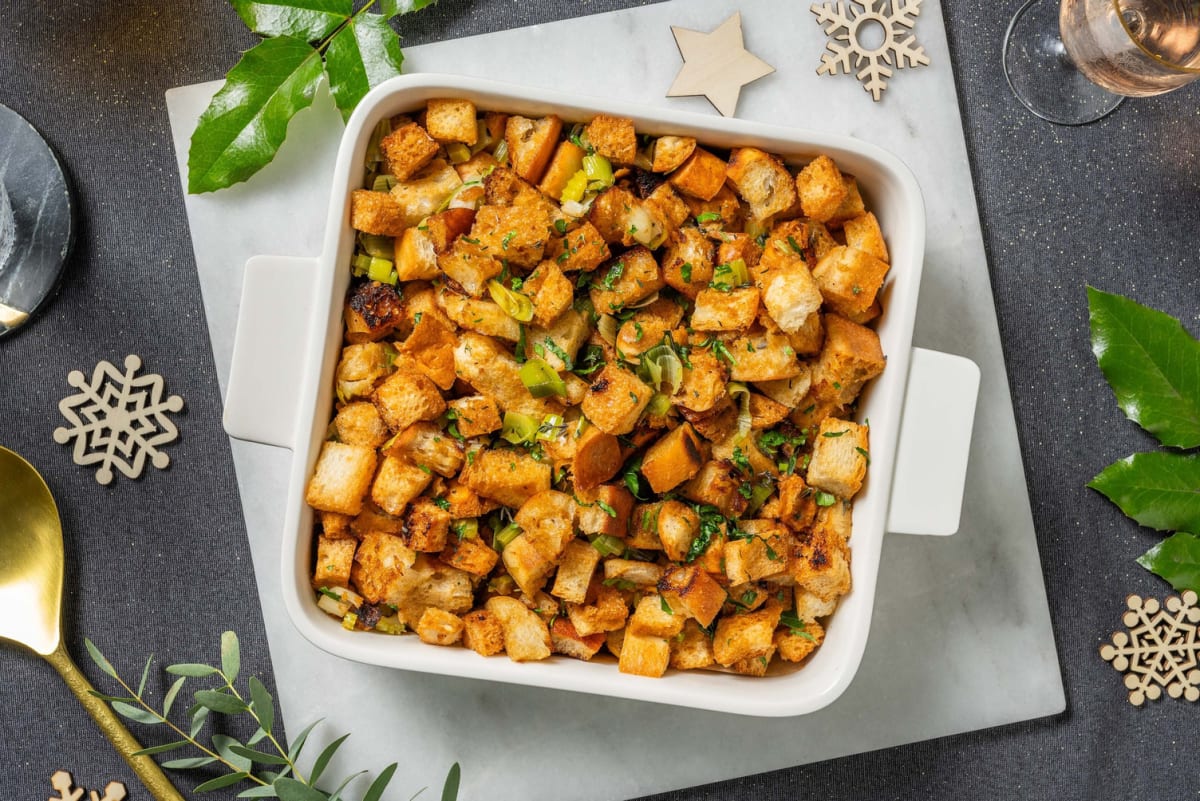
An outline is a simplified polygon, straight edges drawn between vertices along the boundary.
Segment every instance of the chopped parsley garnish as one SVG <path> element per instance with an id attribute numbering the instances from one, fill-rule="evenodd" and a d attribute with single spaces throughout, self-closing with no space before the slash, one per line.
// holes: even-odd
<path id="1" fill-rule="evenodd" d="M 587 376 L 599 369 L 605 365 L 604 354 L 603 348 L 597 345 L 590 345 L 586 348 L 582 360 L 575 366 L 574 371 L 578 376 Z"/>
<path id="2" fill-rule="evenodd" d="M 547 336 L 544 340 L 545 349 L 551 352 L 563 362 L 565 370 L 573 370 L 573 361 L 568 353 L 554 341 L 551 337 Z"/>
<path id="3" fill-rule="evenodd" d="M 699 505 L 694 509 L 700 518 L 700 533 L 693 541 L 689 549 L 685 562 L 692 563 L 704 553 L 714 538 L 719 536 L 723 527 L 726 523 L 726 519 L 716 507 L 709 505 Z"/>
<path id="4" fill-rule="evenodd" d="M 664 597 L 660 596 L 660 604 L 661 608 L 664 613 L 672 615 L 674 614 L 672 609 L 669 605 Z"/>
<path id="5" fill-rule="evenodd" d="M 606 290 L 612 291 L 616 281 L 618 281 L 623 273 L 625 266 L 624 261 L 618 261 L 610 267 L 601 284 L 601 286 Z"/>
<path id="6" fill-rule="evenodd" d="M 597 499 L 596 505 L 611 518 L 617 518 L 617 512 L 612 506 L 601 500 Z"/>
<path id="7" fill-rule="evenodd" d="M 703 224 L 708 222 L 719 221 L 722 219 L 722 215 L 717 212 L 705 212 L 696 216 L 696 222 L 699 224 Z"/>
<path id="8" fill-rule="evenodd" d="M 689 262 L 685 262 L 681 268 L 681 274 L 682 280 L 686 283 L 691 283 L 692 277 L 692 264 Z"/>
<path id="9" fill-rule="evenodd" d="M 554 222 L 554 227 L 557 233 L 561 235 L 566 233 L 567 229 L 567 223 L 565 219 L 560 218 Z"/>
<path id="10" fill-rule="evenodd" d="M 804 620 L 799 619 L 795 610 L 791 609 L 782 613 L 780 623 L 788 628 L 791 634 L 801 636 L 811 641 L 815 642 L 815 637 L 810 633 L 806 631 L 806 624 Z"/>
<path id="11" fill-rule="evenodd" d="M 438 497 L 433 499 L 434 504 L 444 511 L 448 511 L 451 506 L 450 502 L 446 498 Z"/>
<path id="12" fill-rule="evenodd" d="M 793 236 L 789 235 L 788 234 L 787 239 L 788 244 L 795 253 L 798 254 L 803 255 L 803 250 L 796 241 Z"/>
<path id="13" fill-rule="evenodd" d="M 751 471 L 751 465 L 747 456 L 743 452 L 740 447 L 735 447 L 730 460 L 735 466 L 744 471 Z"/>
<path id="14" fill-rule="evenodd" d="M 826 438 L 835 438 L 840 437 L 849 432 L 846 430 L 841 430 L 843 431 L 831 432 L 825 432 L 822 436 Z"/>
<path id="15" fill-rule="evenodd" d="M 510 230 L 503 238 L 501 244 L 503 250 L 507 250 L 509 245 L 518 233 L 514 230 Z"/>
<path id="16" fill-rule="evenodd" d="M 855 449 L 866 461 L 869 466 L 870 463 L 870 458 L 869 454 L 867 450 L 861 447 L 856 447 Z"/>

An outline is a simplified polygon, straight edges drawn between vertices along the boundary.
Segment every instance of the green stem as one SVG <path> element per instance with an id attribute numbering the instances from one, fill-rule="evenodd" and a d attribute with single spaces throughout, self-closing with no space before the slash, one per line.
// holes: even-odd
<path id="1" fill-rule="evenodd" d="M 342 23 L 327 37 L 317 46 L 317 52 L 323 55 L 332 40 L 345 28 L 356 21 L 359 16 L 374 6 L 377 0 L 370 0 L 366 3 Z"/>
<path id="2" fill-rule="evenodd" d="M 257 712 L 251 705 L 247 704 L 249 713 L 265 734 L 267 738 L 279 754 L 286 762 L 296 779 L 305 785 L 309 785 L 308 781 L 303 775 L 289 755 L 276 738 L 273 733 L 266 730 Z M 244 703 L 247 703 L 222 671 L 217 672 L 225 681 L 226 686 L 234 696 Z"/>

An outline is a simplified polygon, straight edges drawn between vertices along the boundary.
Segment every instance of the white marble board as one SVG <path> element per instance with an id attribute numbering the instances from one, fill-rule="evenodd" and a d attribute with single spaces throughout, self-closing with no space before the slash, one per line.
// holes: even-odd
<path id="1" fill-rule="evenodd" d="M 355 732 L 341 768 L 402 763 L 397 799 L 424 785 L 437 788 L 453 760 L 463 763 L 463 798 L 560 799 L 567 786 L 573 799 L 621 799 L 1059 713 L 1065 706 L 941 12 L 937 3 L 925 2 L 915 33 L 933 60 L 930 67 L 900 71 L 878 104 L 849 76 L 820 77 L 814 72 L 826 39 L 804 3 L 746 0 L 740 4 L 747 46 L 778 71 L 742 90 L 738 117 L 849 134 L 889 148 L 910 164 L 922 185 L 928 210 L 928 245 L 915 344 L 972 358 L 983 370 L 960 533 L 950 538 L 890 536 L 885 544 L 870 639 L 857 677 L 843 697 L 821 712 L 798 718 L 762 720 L 573 694 L 408 673 L 347 662 L 311 647 L 293 628 L 280 601 L 279 549 L 289 451 L 234 441 L 233 452 L 285 723 L 293 733 L 317 716 L 329 720 L 327 735 Z M 716 0 L 674 0 L 652 6 L 406 49 L 406 70 L 456 73 L 715 114 L 703 98 L 667 99 L 664 95 L 681 64 L 670 26 L 712 30 L 734 10 Z M 316 255 L 320 248 L 328 187 L 342 122 L 324 93 L 312 109 L 297 115 L 279 159 L 247 184 L 217 194 L 185 198 L 221 389 L 227 380 L 244 262 L 257 254 Z M 166 97 L 182 175 L 185 171 L 187 140 L 217 83 L 172 89 Z M 608 69 L 614 46 L 621 48 L 620 70 Z"/>

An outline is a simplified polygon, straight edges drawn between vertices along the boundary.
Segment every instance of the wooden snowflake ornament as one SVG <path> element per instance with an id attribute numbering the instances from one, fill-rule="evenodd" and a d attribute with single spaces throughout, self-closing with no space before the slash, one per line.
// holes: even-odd
<path id="1" fill-rule="evenodd" d="M 1100 656 L 1126 675 L 1124 681 L 1131 705 L 1140 706 L 1147 700 L 1158 700 L 1164 687 L 1171 698 L 1182 697 L 1190 703 L 1200 699 L 1200 625 L 1200 610 L 1197 606 L 1197 593 L 1187 590 L 1180 597 L 1170 596 L 1162 605 L 1155 599 L 1144 599 L 1132 594 L 1127 600 L 1128 610 L 1121 619 L 1128 630 L 1112 634 L 1112 642 L 1100 647 Z"/>
<path id="2" fill-rule="evenodd" d="M 158 469 L 164 469 L 170 462 L 169 456 L 158 448 L 177 439 L 178 429 L 166 414 L 183 409 L 183 399 L 177 396 L 164 397 L 164 384 L 162 376 L 154 374 L 137 375 L 143 363 L 137 355 L 128 355 L 124 362 L 124 372 L 105 360 L 95 367 L 90 381 L 78 370 L 71 372 L 66 380 L 80 392 L 60 401 L 59 409 L 70 425 L 55 429 L 52 437 L 62 445 L 74 440 L 73 459 L 78 465 L 99 465 L 95 477 L 100 484 L 107 485 L 114 479 L 113 467 L 129 478 L 136 478 L 143 472 L 147 459 Z"/>
<path id="3" fill-rule="evenodd" d="M 75 788 L 73 777 L 66 771 L 60 770 L 51 775 L 51 785 L 60 795 L 48 799 L 48 801 L 80 801 L 85 791 L 81 788 Z M 104 795 L 100 796 L 95 790 L 89 791 L 89 801 L 122 801 L 126 798 L 127 790 L 121 782 L 111 781 L 104 787 Z"/>
<path id="4" fill-rule="evenodd" d="M 910 31 L 915 27 L 922 0 L 838 0 L 821 4 L 813 4 L 810 9 L 829 37 L 817 74 L 834 75 L 839 73 L 854 74 L 876 101 L 881 99 L 895 68 L 926 66 L 931 61 Z"/>

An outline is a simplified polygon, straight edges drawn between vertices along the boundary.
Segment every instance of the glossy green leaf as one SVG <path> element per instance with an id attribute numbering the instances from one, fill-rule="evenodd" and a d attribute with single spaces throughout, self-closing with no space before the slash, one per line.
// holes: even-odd
<path id="1" fill-rule="evenodd" d="M 245 703 L 234 696 L 218 691 L 207 690 L 194 693 L 195 702 L 212 711 L 224 714 L 238 714 L 247 711 Z"/>
<path id="2" fill-rule="evenodd" d="M 171 709 L 180 691 L 186 680 L 186 677 L 179 677 L 172 685 L 169 689 L 164 698 L 162 711 L 163 717 L 168 717 Z"/>
<path id="3" fill-rule="evenodd" d="M 202 114 L 191 140 L 188 159 L 188 192 L 195 193 L 214 191 L 246 180 L 273 159 L 286 134 L 288 123 L 297 112 L 310 106 L 322 76 L 322 62 L 319 52 L 301 38 L 283 36 L 264 40 L 247 52 L 228 74 L 225 83 Z"/>
<path id="4" fill-rule="evenodd" d="M 114 711 L 126 718 L 134 721 L 148 725 L 157 725 L 163 722 L 157 715 L 143 708 L 119 701 L 116 701 L 111 704 Z"/>
<path id="5" fill-rule="evenodd" d="M 85 647 L 88 652 L 91 659 L 102 671 L 114 679 L 118 678 L 117 672 L 91 640 L 85 637 L 84 639 Z"/>
<path id="6" fill-rule="evenodd" d="M 1158 451 L 1133 455 L 1112 464 L 1093 479 L 1087 486 L 1102 493 L 1141 525 L 1164 531 L 1200 530 L 1200 457 Z"/>
<path id="7" fill-rule="evenodd" d="M 201 793 L 221 789 L 235 784 L 249 778 L 249 774 L 243 770 L 242 772 L 232 773 L 217 777 L 201 784 L 194 788 L 193 792 Z"/>
<path id="8" fill-rule="evenodd" d="M 228 682 L 232 685 L 236 679 L 240 670 L 240 645 L 236 633 L 232 631 L 224 631 L 221 638 L 221 650 L 222 670 Z"/>
<path id="9" fill-rule="evenodd" d="M 348 119 L 360 100 L 369 90 L 383 81 L 400 74 L 403 60 L 398 38 L 384 15 L 365 13 L 357 16 L 331 38 L 325 54 L 326 66 L 334 99 L 344 118 Z"/>
<path id="10" fill-rule="evenodd" d="M 451 767 L 449 771 L 443 788 L 442 797 L 442 801 L 457 801 L 461 777 L 461 769 L 459 763 L 455 762 Z"/>
<path id="11" fill-rule="evenodd" d="M 283 757 L 273 754 L 263 752 L 235 743 L 229 746 L 230 751 L 235 754 L 242 757 L 258 763 L 272 765 L 286 765 L 287 761 Z"/>
<path id="12" fill-rule="evenodd" d="M 273 785 L 281 801 L 327 801 L 327 796 L 314 788 L 295 779 L 284 777 L 275 780 Z"/>
<path id="13" fill-rule="evenodd" d="M 316 784 L 336 752 L 344 742 L 351 735 L 347 734 L 337 739 L 332 742 L 320 753 L 315 761 L 309 777 L 312 784 Z"/>
<path id="14" fill-rule="evenodd" d="M 1185 330 L 1177 319 L 1118 295 L 1107 293 L 1088 287 L 1092 348 L 1101 369 L 1113 389 L 1120 407 L 1128 417 L 1153 435 L 1164 445 L 1180 448 L 1200 447 L 1200 343 Z"/>
<path id="15" fill-rule="evenodd" d="M 1155 574 L 1169 582 L 1174 589 L 1200 591 L 1200 538 L 1189 533 L 1179 532 L 1163 540 L 1137 559 L 1138 563 Z"/>
<path id="16" fill-rule="evenodd" d="M 383 15 L 389 19 L 396 16 L 420 10 L 433 4 L 437 0 L 380 0 L 380 9 Z"/>
<path id="17" fill-rule="evenodd" d="M 169 666 L 165 669 L 168 673 L 179 676 L 200 678 L 212 675 L 218 672 L 216 668 L 208 665 L 196 663 L 183 663 Z"/>
<path id="18" fill-rule="evenodd" d="M 290 36 L 310 42 L 322 39 L 329 35 L 353 13 L 352 0 L 231 0 L 233 6 L 246 25 L 254 32 L 264 36 Z"/>
<path id="19" fill-rule="evenodd" d="M 143 748 L 133 753 L 132 756 L 153 755 L 170 752 L 189 745 L 189 741 L 182 740 L 159 745 Z"/>
<path id="20" fill-rule="evenodd" d="M 214 757 L 192 757 L 166 761 L 162 763 L 162 767 L 169 769 L 174 769 L 183 770 L 194 769 L 206 766 L 217 762 Z"/>
<path id="21" fill-rule="evenodd" d="M 362 799 L 362 801 L 379 801 L 388 784 L 391 780 L 398 766 L 396 762 L 385 767 L 375 779 Z"/>
<path id="22" fill-rule="evenodd" d="M 258 718 L 261 727 L 267 734 L 272 730 L 274 719 L 274 706 L 272 697 L 265 687 L 257 677 L 251 676 L 248 682 L 254 711 Z"/>

